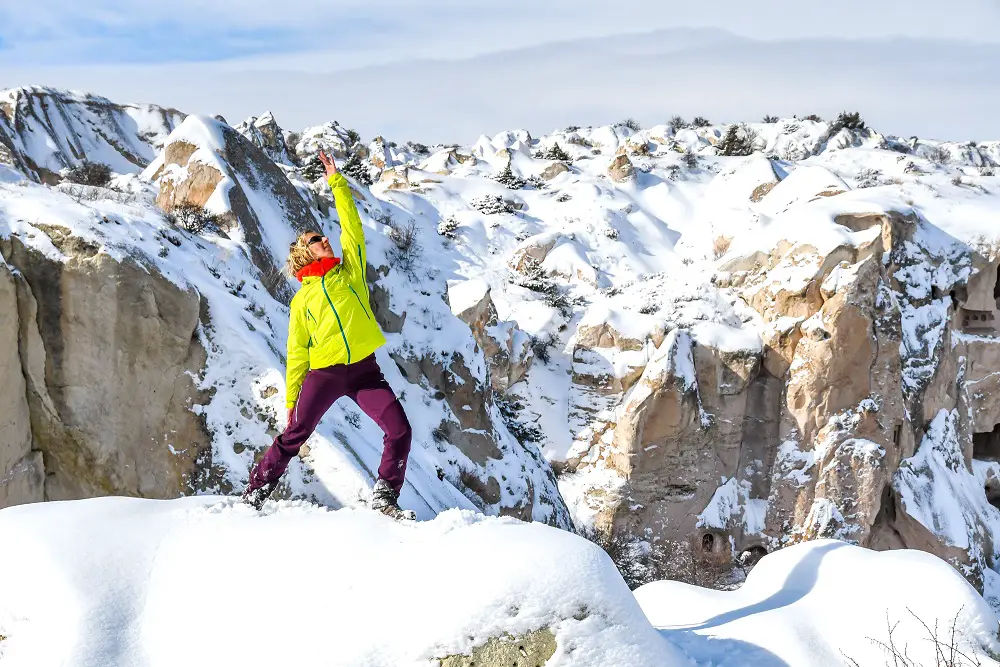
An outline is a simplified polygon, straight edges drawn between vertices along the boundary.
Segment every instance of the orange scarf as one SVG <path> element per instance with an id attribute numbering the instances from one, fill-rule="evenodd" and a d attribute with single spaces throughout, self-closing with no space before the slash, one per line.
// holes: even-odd
<path id="1" fill-rule="evenodd" d="M 302 282 L 304 277 L 322 277 L 336 266 L 340 264 L 340 259 L 336 257 L 332 258 L 323 258 L 315 261 L 307 265 L 301 269 L 295 274 L 297 279 Z"/>

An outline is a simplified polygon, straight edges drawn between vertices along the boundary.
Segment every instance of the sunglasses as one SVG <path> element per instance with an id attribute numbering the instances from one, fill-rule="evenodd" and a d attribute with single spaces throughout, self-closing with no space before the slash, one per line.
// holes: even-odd
<path id="1" fill-rule="evenodd" d="M 310 246 L 314 244 L 323 241 L 324 237 L 320 235 L 315 235 L 307 240 L 307 246 Z"/>

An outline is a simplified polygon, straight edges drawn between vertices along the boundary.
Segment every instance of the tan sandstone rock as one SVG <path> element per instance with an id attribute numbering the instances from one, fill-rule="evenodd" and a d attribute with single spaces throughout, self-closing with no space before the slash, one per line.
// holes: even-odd
<path id="1" fill-rule="evenodd" d="M 135 265 L 130 259 L 121 264 L 85 244 L 72 245 L 68 236 L 49 231 L 50 238 L 70 259 L 64 264 L 44 257 L 13 238 L 0 244 L 4 259 L 23 273 L 24 281 L 18 284 L 19 345 L 30 413 L 33 448 L 45 457 L 45 499 L 60 500 L 115 494 L 160 498 L 172 498 L 199 487 L 199 459 L 210 449 L 210 442 L 198 417 L 189 408 L 201 399 L 190 374 L 198 374 L 206 359 L 196 334 L 200 302 L 198 294 L 183 291 L 152 270 Z"/>

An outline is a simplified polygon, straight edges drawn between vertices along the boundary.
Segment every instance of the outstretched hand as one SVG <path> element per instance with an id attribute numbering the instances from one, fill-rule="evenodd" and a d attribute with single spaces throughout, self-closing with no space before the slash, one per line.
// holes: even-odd
<path id="1" fill-rule="evenodd" d="M 325 169 L 327 178 L 339 172 L 334 161 L 324 150 L 320 150 L 318 156 Z"/>

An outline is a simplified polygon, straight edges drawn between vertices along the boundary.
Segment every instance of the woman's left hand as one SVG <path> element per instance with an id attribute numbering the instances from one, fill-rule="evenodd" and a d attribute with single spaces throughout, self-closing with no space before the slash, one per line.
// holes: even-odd
<path id="1" fill-rule="evenodd" d="M 326 171 L 326 176 L 329 177 L 339 172 L 333 159 L 324 152 L 326 151 L 320 150 L 318 156 Z"/>

